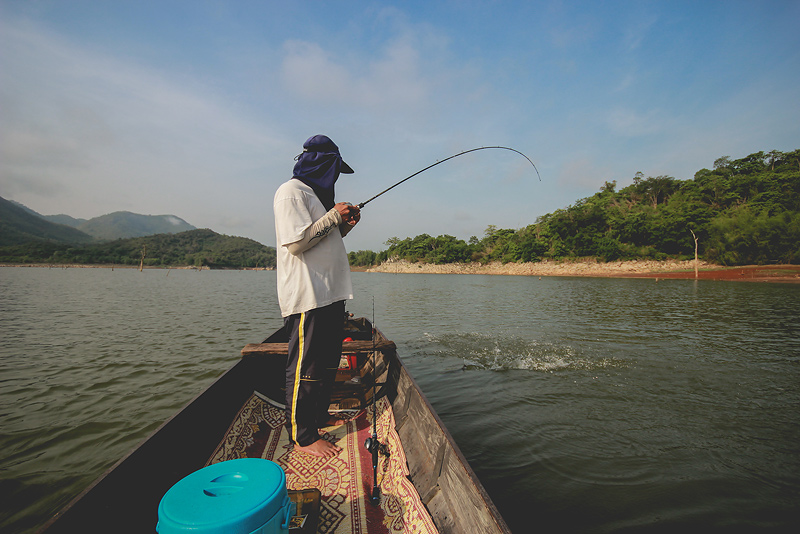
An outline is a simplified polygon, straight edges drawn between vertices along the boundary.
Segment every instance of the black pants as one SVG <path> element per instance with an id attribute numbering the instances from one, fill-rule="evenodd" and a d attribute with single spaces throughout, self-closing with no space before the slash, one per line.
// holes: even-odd
<path id="1" fill-rule="evenodd" d="M 289 333 L 288 358 L 286 373 L 286 416 L 290 439 L 301 446 L 307 446 L 319 439 L 318 429 L 324 426 L 329 417 L 328 410 L 331 392 L 340 360 L 344 328 L 345 301 L 339 301 L 328 306 L 285 317 L 285 327 Z"/>

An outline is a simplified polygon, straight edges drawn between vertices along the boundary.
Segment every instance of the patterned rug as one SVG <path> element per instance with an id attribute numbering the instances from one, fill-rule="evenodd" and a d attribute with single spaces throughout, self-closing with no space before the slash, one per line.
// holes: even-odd
<path id="1" fill-rule="evenodd" d="M 241 409 L 226 435 L 209 460 L 209 464 L 245 457 L 270 459 L 278 463 L 286 472 L 288 490 L 319 488 L 322 498 L 318 532 L 328 534 L 405 533 L 433 533 L 438 532 L 409 478 L 405 455 L 396 431 L 391 405 L 385 397 L 377 402 L 378 419 L 377 424 L 379 441 L 388 446 L 390 457 L 379 455 L 378 479 L 381 487 L 380 507 L 369 503 L 373 474 L 370 455 L 364 449 L 364 440 L 372 435 L 372 407 L 362 411 L 342 426 L 327 428 L 323 438 L 337 444 L 342 450 L 336 457 L 321 458 L 294 451 L 284 425 L 284 411 L 254 394 Z"/>

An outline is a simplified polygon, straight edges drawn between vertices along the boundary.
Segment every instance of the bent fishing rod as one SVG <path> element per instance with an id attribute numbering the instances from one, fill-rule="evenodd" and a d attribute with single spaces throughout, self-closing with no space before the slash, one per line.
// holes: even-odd
<path id="1" fill-rule="evenodd" d="M 541 177 L 538 170 L 532 160 L 522 152 L 513 148 L 502 146 L 484 146 L 463 151 L 453 155 L 445 159 L 438 161 L 403 179 L 365 201 L 358 204 L 357 207 L 360 209 L 373 200 L 377 198 L 406 181 L 429 169 L 447 161 L 465 154 L 481 150 L 492 149 L 500 149 L 512 151 L 524 157 L 533 167 L 541 182 Z"/>

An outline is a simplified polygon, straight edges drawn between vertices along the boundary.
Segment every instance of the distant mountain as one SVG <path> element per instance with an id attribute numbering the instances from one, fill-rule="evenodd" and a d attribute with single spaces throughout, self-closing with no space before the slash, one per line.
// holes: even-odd
<path id="1" fill-rule="evenodd" d="M 75 227 L 99 240 L 106 241 L 160 234 L 172 234 L 197 229 L 182 219 L 173 215 L 142 215 L 124 211 L 120 211 L 97 217 L 78 223 Z"/>
<path id="2" fill-rule="evenodd" d="M 63 214 L 53 215 L 43 215 L 15 201 L 6 201 L 26 213 L 56 224 L 71 227 L 100 241 L 107 241 L 166 233 L 171 234 L 197 229 L 192 225 L 175 215 L 143 215 L 124 211 L 116 212 L 90 219 L 82 219 Z"/>
<path id="3" fill-rule="evenodd" d="M 160 234 L 92 244 L 78 245 L 31 240 L 24 244 L 0 247 L 0 262 L 29 264 L 34 263 L 62 264 L 135 265 L 143 264 L 150 267 L 166 267 L 189 266 L 219 268 L 275 268 L 276 248 L 266 246 L 247 238 L 221 235 L 207 229 L 196 229 L 176 234 Z"/>
<path id="4" fill-rule="evenodd" d="M 199 230 L 182 219 L 172 215 L 141 215 L 128 212 L 116 212 L 88 220 L 76 219 L 67 215 L 44 216 L 16 202 L 0 198 L 0 262 L 19 263 L 129 264 L 134 265 L 142 261 L 146 266 L 200 266 L 218 268 L 275 267 L 275 247 L 268 247 L 247 238 L 221 235 L 207 229 Z"/>
<path id="5" fill-rule="evenodd" d="M 44 215 L 36 214 L 43 218 L 52 222 L 69 226 L 80 229 L 80 225 L 88 221 L 84 219 L 75 218 L 65 214 L 49 215 Z"/>
<path id="6" fill-rule="evenodd" d="M 87 243 L 93 241 L 93 237 L 73 227 L 48 221 L 29 209 L 0 197 L 0 246 L 15 245 L 26 243 L 32 241 L 48 241 L 60 243 Z"/>

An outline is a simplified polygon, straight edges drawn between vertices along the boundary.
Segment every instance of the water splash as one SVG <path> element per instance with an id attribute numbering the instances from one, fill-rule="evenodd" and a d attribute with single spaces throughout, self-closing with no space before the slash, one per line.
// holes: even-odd
<path id="1" fill-rule="evenodd" d="M 612 358 L 593 358 L 581 355 L 572 345 L 528 340 L 506 335 L 490 335 L 474 332 L 468 333 L 458 332 L 448 336 L 439 336 L 426 333 L 425 338 L 428 343 L 442 347 L 434 352 L 441 356 L 462 358 L 464 370 L 482 370 L 499 371 L 522 370 L 553 373 L 564 370 L 592 370 L 620 366 L 619 362 Z"/>

